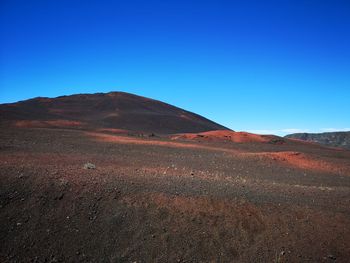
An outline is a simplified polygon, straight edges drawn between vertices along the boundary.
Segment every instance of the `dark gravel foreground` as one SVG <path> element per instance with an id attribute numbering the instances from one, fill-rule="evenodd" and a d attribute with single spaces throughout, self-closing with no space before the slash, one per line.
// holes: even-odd
<path id="1" fill-rule="evenodd" d="M 114 136 L 107 133 L 104 141 L 84 131 L 57 129 L 11 129 L 3 127 L 0 132 L 0 262 L 350 262 L 350 152 L 295 142 L 278 145 L 258 143 L 244 143 L 171 141 L 165 138 L 143 138 L 132 136 Z M 308 157 L 299 162 L 293 162 L 287 158 L 269 158 L 270 153 L 298 152 Z"/>

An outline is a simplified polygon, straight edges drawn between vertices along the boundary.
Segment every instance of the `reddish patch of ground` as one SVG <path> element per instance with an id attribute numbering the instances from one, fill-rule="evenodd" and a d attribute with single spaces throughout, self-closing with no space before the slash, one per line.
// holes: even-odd
<path id="1" fill-rule="evenodd" d="M 95 131 L 100 132 L 104 132 L 116 134 L 126 135 L 130 134 L 130 131 L 122 129 L 108 128 L 101 128 L 103 129 L 98 129 Z"/>
<path id="2" fill-rule="evenodd" d="M 269 159 L 276 161 L 283 164 L 284 163 L 298 168 L 317 171 L 330 172 L 339 172 L 350 175 L 350 165 L 341 165 L 333 163 L 322 160 L 316 159 L 316 158 L 304 153 L 291 151 L 287 151 L 285 152 L 270 152 L 248 153 L 243 153 L 242 156 L 249 156 L 266 157 Z"/>
<path id="3" fill-rule="evenodd" d="M 171 137 L 174 141 L 175 140 L 179 139 L 192 140 L 217 141 L 229 141 L 237 143 L 258 142 L 263 142 L 265 143 L 271 141 L 271 139 L 276 136 L 266 136 L 260 135 L 244 132 L 237 132 L 226 130 L 214 130 L 216 131 L 211 131 L 199 133 L 187 133 L 175 135 Z"/>
<path id="4" fill-rule="evenodd" d="M 79 121 L 61 120 L 23 120 L 19 121 L 15 121 L 15 126 L 21 128 L 68 128 L 72 127 L 77 128 L 86 126 L 85 125 L 85 123 Z"/>
<path id="5" fill-rule="evenodd" d="M 103 133 L 91 132 L 84 133 L 89 137 L 97 141 L 102 142 L 108 142 L 120 144 L 132 144 L 141 145 L 160 146 L 176 148 L 202 149 L 217 151 L 225 151 L 231 153 L 237 154 L 240 152 L 239 150 L 229 149 L 207 145 L 193 144 L 194 143 L 177 142 L 166 140 L 150 140 L 144 137 L 127 136 L 113 135 Z"/>

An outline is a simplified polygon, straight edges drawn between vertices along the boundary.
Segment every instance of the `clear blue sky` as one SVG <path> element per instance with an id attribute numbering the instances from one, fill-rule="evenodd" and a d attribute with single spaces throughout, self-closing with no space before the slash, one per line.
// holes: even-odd
<path id="1" fill-rule="evenodd" d="M 322 131 L 326 129 L 350 129 L 350 55 L 350 1 L 329 0 L 223 1 L 217 0 L 179 1 L 138 1 L 128 0 L 120 1 L 58 0 L 34 1 L 0 0 L 1 17 L 0 34 L 1 39 L 0 76 L 0 103 L 12 102 L 38 96 L 52 97 L 77 93 L 107 92 L 112 90 L 129 92 L 161 100 L 200 114 L 236 130 L 243 130 L 283 134 L 293 130 Z"/>

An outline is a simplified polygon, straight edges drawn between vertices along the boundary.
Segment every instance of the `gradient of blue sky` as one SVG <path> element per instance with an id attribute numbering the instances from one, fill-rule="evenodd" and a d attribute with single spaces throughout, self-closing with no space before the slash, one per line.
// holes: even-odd
<path id="1" fill-rule="evenodd" d="M 1 39 L 0 76 L 0 103 L 12 102 L 38 96 L 52 97 L 77 93 L 106 92 L 116 90 L 129 92 L 161 100 L 200 114 L 236 130 L 243 130 L 283 134 L 288 133 L 292 129 L 319 131 L 323 129 L 350 129 L 350 1 L 331 0 L 221 1 L 189 1 L 137 1 L 133 0 L 117 1 L 66 1 L 34 1 L 2 0 L 0 4 L 1 16 L 0 35 Z"/>

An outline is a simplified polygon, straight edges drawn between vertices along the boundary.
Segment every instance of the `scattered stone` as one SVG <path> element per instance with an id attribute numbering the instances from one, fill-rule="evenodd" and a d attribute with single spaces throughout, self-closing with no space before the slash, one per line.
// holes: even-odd
<path id="1" fill-rule="evenodd" d="M 53 199 L 58 200 L 62 200 L 64 196 L 64 193 L 60 193 Z"/>
<path id="2" fill-rule="evenodd" d="M 95 221 L 97 217 L 96 215 L 94 216 L 90 216 L 89 219 L 91 221 Z"/>
<path id="3" fill-rule="evenodd" d="M 58 184 L 62 186 L 68 186 L 69 182 L 69 181 L 64 178 L 60 178 L 58 181 Z"/>
<path id="4" fill-rule="evenodd" d="M 94 164 L 90 163 L 85 163 L 84 165 L 84 169 L 95 169 L 96 167 Z"/>

